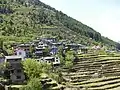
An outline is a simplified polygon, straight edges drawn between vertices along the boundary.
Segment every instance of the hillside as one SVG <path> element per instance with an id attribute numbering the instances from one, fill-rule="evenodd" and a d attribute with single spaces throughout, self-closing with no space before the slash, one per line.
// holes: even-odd
<path id="1" fill-rule="evenodd" d="M 111 46 L 115 46 L 116 44 L 116 42 L 102 36 L 101 35 L 100 33 L 95 31 L 95 30 L 88 26 L 83 24 L 80 22 L 68 16 L 62 12 L 55 9 L 43 3 L 38 0 L 0 0 L 0 38 L 1 38 L 6 42 L 8 43 L 9 40 L 10 44 L 12 42 L 25 42 L 35 38 L 36 37 L 44 35 L 45 36 L 51 36 L 56 37 L 59 39 L 66 39 L 70 42 L 74 42 L 81 43 L 87 45 L 91 45 L 96 43 L 101 43 L 104 45 Z"/>

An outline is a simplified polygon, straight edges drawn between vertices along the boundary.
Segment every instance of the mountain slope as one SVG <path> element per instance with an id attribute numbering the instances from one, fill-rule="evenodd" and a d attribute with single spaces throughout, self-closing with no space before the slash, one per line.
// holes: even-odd
<path id="1" fill-rule="evenodd" d="M 84 44 L 89 45 L 93 44 L 97 42 L 101 42 L 103 44 L 110 46 L 115 46 L 116 44 L 117 43 L 113 41 L 108 39 L 109 38 L 102 37 L 100 33 L 98 32 L 97 32 L 90 27 L 86 25 L 85 25 L 78 21 L 68 16 L 62 12 L 55 9 L 45 4 L 38 0 L 1 0 L 0 3 L 0 34 L 2 38 L 2 35 L 4 39 L 7 40 L 4 37 L 5 36 L 9 38 L 14 37 L 24 37 L 30 39 L 32 38 L 30 37 L 35 37 L 43 35 L 55 36 L 59 39 L 66 39 L 72 41 L 70 42 L 75 42 Z M 14 42 L 13 38 L 12 39 Z"/>

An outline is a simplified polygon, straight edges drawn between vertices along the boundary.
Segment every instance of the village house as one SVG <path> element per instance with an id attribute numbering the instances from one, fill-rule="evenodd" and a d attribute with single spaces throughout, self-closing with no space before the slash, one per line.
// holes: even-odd
<path id="1" fill-rule="evenodd" d="M 58 48 L 56 46 L 52 46 L 50 49 L 50 54 L 54 55 L 58 53 Z"/>
<path id="2" fill-rule="evenodd" d="M 71 44 L 66 44 L 65 46 L 67 50 L 73 50 L 77 53 L 80 54 L 89 52 L 88 51 L 88 49 L 85 45 L 73 43 Z"/>
<path id="3" fill-rule="evenodd" d="M 55 38 L 42 38 L 41 41 L 49 46 L 53 45 L 52 44 L 52 43 L 56 43 L 57 41 L 57 39 Z"/>
<path id="4" fill-rule="evenodd" d="M 36 47 L 35 50 L 35 54 L 36 58 L 39 58 L 44 56 L 45 50 L 47 48 L 43 47 Z"/>
<path id="5" fill-rule="evenodd" d="M 9 63 L 9 67 L 8 68 L 10 69 L 8 69 L 10 73 L 9 77 L 12 82 L 13 83 L 17 83 L 21 82 L 22 83 L 25 79 L 25 75 L 24 75 L 21 63 L 21 61 L 24 59 L 20 56 L 5 56 L 5 62 L 8 62 Z"/>
<path id="6" fill-rule="evenodd" d="M 94 50 L 100 50 L 102 48 L 98 45 L 95 45 L 91 48 Z"/>
<path id="7" fill-rule="evenodd" d="M 81 45 L 80 47 L 80 44 L 72 43 L 70 44 L 66 44 L 66 47 L 71 50 L 78 51 L 76 50 L 80 49 Z"/>
<path id="8" fill-rule="evenodd" d="M 77 54 L 84 54 L 88 53 L 88 47 L 81 47 L 78 51 L 77 49 Z"/>
<path id="9" fill-rule="evenodd" d="M 18 47 L 24 49 L 26 51 L 30 51 L 30 44 L 21 44 L 19 45 L 18 46 Z"/>
<path id="10" fill-rule="evenodd" d="M 15 55 L 20 56 L 24 58 L 26 58 L 26 51 L 23 49 L 16 49 L 15 54 Z"/>
<path id="11" fill-rule="evenodd" d="M 58 41 L 57 40 L 56 38 L 43 38 L 42 40 L 49 42 L 50 42 L 54 43 Z"/>
<path id="12" fill-rule="evenodd" d="M 25 53 L 26 57 L 27 58 L 31 57 L 30 53 L 30 49 L 31 45 L 29 44 L 21 44 L 19 45 L 18 45 L 16 49 L 23 51 L 24 50 L 26 54 Z M 18 50 L 16 53 L 18 52 L 20 54 Z"/>
<path id="13" fill-rule="evenodd" d="M 52 43 L 49 45 L 50 47 L 54 46 L 58 47 L 63 45 L 63 43 L 61 42 L 55 42 L 57 43 Z"/>
<path id="14" fill-rule="evenodd" d="M 34 43 L 36 45 L 41 41 L 39 40 L 33 40 L 32 43 Z"/>
<path id="15" fill-rule="evenodd" d="M 79 45 L 79 49 L 81 53 L 85 54 L 88 53 L 88 47 L 84 45 L 80 44 L 77 45 Z"/>
<path id="16" fill-rule="evenodd" d="M 40 41 L 37 46 L 41 48 L 43 48 L 48 47 L 48 45 Z"/>
<path id="17" fill-rule="evenodd" d="M 50 50 L 50 54 L 54 55 L 58 53 L 58 48 L 61 46 L 63 46 L 62 42 L 57 42 L 55 43 L 50 43 L 49 46 Z"/>
<path id="18" fill-rule="evenodd" d="M 50 57 L 43 57 L 36 61 L 42 62 L 51 63 L 55 66 L 59 66 L 60 64 L 60 58 L 55 56 L 56 57 L 52 57 L 48 56 Z"/>

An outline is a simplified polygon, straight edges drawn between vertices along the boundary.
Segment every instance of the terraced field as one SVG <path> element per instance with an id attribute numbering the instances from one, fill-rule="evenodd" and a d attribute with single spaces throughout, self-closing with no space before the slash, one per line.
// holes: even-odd
<path id="1" fill-rule="evenodd" d="M 120 57 L 119 55 L 114 57 L 112 57 L 104 55 L 94 55 L 90 54 L 92 55 L 87 55 L 86 57 L 82 56 L 79 57 L 79 61 L 77 62 L 76 63 L 72 68 L 71 72 L 67 73 L 69 72 L 63 72 L 63 75 L 66 80 L 66 84 L 67 88 L 64 90 L 120 90 Z"/>
<path id="2" fill-rule="evenodd" d="M 58 84 L 57 82 L 50 78 L 46 75 L 44 74 L 41 79 L 41 82 L 43 86 L 42 90 L 48 90 L 49 87 L 49 90 L 61 90 L 63 86 L 63 85 Z"/>

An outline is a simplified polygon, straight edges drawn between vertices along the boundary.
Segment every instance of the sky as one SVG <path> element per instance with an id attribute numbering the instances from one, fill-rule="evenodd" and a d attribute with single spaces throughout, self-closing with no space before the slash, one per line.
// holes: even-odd
<path id="1" fill-rule="evenodd" d="M 84 24 L 85 24 L 91 27 L 95 30 L 101 33 L 101 35 L 109 38 L 113 40 L 118 42 L 119 40 L 120 42 L 120 0 L 39 0 L 41 1 L 60 11 L 61 11 L 69 16 L 74 17 L 72 18 L 76 19 Z"/>

